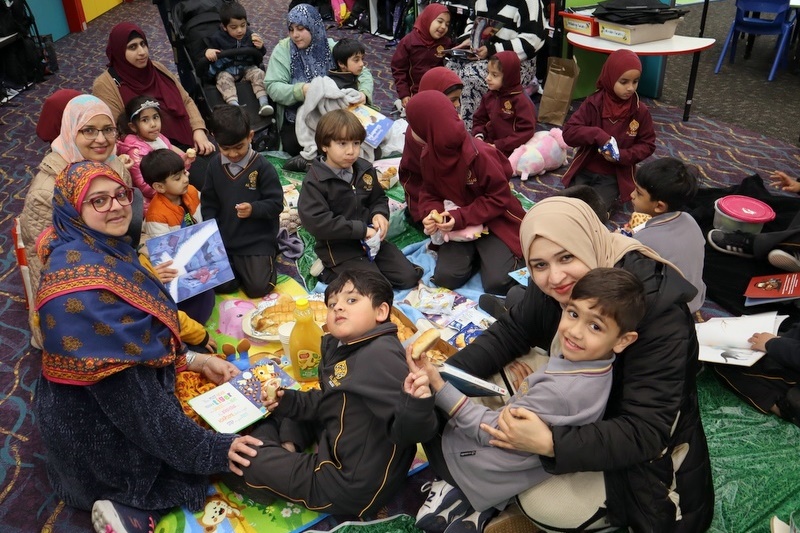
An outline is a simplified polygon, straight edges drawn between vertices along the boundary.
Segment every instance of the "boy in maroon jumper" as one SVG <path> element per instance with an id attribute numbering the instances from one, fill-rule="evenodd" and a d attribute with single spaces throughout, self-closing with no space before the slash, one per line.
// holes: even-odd
<path id="1" fill-rule="evenodd" d="M 516 52 L 510 51 L 496 53 L 488 62 L 487 85 L 489 89 L 483 96 L 480 104 L 473 117 L 472 135 L 493 145 L 505 155 L 510 156 L 513 151 L 533 137 L 536 127 L 536 112 L 533 103 L 523 90 L 520 79 L 520 61 Z"/>
<path id="2" fill-rule="evenodd" d="M 634 174 L 636 164 L 648 158 L 655 150 L 655 134 L 652 118 L 646 105 L 640 101 L 636 91 L 642 71 L 641 63 L 636 54 L 628 50 L 618 50 L 609 55 L 597 80 L 597 91 L 585 99 L 579 108 L 567 121 L 563 127 L 563 139 L 568 145 L 577 149 L 572 162 L 561 180 L 565 187 L 582 184 L 591 186 L 599 193 L 608 212 L 617 200 L 621 203 L 627 202 L 634 189 Z M 616 140 L 619 152 L 616 158 L 602 149 L 612 139 Z"/>

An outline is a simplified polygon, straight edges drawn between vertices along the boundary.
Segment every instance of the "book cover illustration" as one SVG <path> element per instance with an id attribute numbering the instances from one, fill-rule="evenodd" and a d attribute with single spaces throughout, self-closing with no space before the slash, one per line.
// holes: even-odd
<path id="1" fill-rule="evenodd" d="M 491 40 L 503 27 L 503 23 L 486 17 L 479 17 L 481 16 L 475 18 L 471 36 L 471 46 L 473 50 L 476 50 L 483 46 L 487 46 Z"/>
<path id="2" fill-rule="evenodd" d="M 745 306 L 757 305 L 790 300 L 800 298 L 800 278 L 797 273 L 779 273 L 770 275 L 753 277 L 750 281 L 744 294 L 745 298 Z"/>
<path id="3" fill-rule="evenodd" d="M 351 105 L 348 109 L 357 116 L 364 127 L 366 131 L 365 143 L 373 148 L 377 148 L 382 141 L 386 136 L 393 125 L 394 121 L 381 113 L 364 104 Z"/>
<path id="4" fill-rule="evenodd" d="M 751 366 L 763 356 L 764 352 L 749 349 L 751 345 L 748 340 L 754 333 L 763 332 L 777 333 L 780 324 L 786 316 L 778 316 L 776 312 L 765 313 L 735 317 L 716 317 L 704 322 L 695 325 L 699 344 L 699 359 L 703 361 L 743 366 Z"/>
<path id="5" fill-rule="evenodd" d="M 509 276 L 516 281 L 521 285 L 527 287 L 530 279 L 529 273 L 527 267 L 522 268 L 514 271 L 509 272 Z"/>
<path id="6" fill-rule="evenodd" d="M 228 260 L 226 251 L 216 221 L 212 219 L 195 225 L 189 226 L 161 235 L 149 238 L 146 243 L 151 263 L 154 267 L 166 261 L 173 260 L 171 267 L 178 271 L 178 276 L 166 285 L 171 296 L 177 302 L 182 301 L 233 279 L 234 275 Z"/>
<path id="7" fill-rule="evenodd" d="M 226 434 L 235 433 L 264 417 L 268 414 L 261 401 L 261 392 L 263 388 L 271 386 L 275 388 L 299 389 L 300 385 L 271 359 L 265 358 L 257 362 L 247 370 L 242 372 L 227 382 L 220 385 L 211 390 L 188 401 L 189 405 L 217 432 Z"/>

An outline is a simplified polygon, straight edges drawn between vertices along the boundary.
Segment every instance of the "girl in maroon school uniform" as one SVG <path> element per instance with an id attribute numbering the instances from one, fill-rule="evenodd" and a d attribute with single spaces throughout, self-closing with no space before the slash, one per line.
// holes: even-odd
<path id="1" fill-rule="evenodd" d="M 510 51 L 499 52 L 489 59 L 488 66 L 487 85 L 489 89 L 483 96 L 480 105 L 473 116 L 472 135 L 482 139 L 486 142 L 493 145 L 505 155 L 509 157 L 514 150 L 532 138 L 536 129 L 536 111 L 533 103 L 524 91 L 520 81 L 520 61 L 516 52 Z"/>
<path id="2" fill-rule="evenodd" d="M 399 42 L 391 61 L 392 74 L 395 82 L 395 88 L 404 108 L 411 97 L 419 91 L 419 84 L 422 77 L 426 72 L 433 68 L 444 65 L 444 56 L 443 51 L 451 47 L 452 42 L 448 36 L 450 21 L 450 14 L 446 6 L 436 3 L 432 3 L 425 8 L 416 20 L 412 31 Z"/>
<path id="3" fill-rule="evenodd" d="M 472 225 L 485 225 L 489 232 L 470 242 L 445 242 L 440 246 L 432 280 L 439 286 L 455 289 L 465 284 L 475 272 L 480 272 L 484 291 L 504 295 L 515 282 L 506 274 L 522 265 L 519 229 L 525 211 L 510 190 L 508 180 L 512 172 L 509 162 L 499 151 L 480 140 L 470 137 L 455 108 L 446 95 L 438 91 L 425 90 L 412 97 L 407 107 L 407 120 L 416 140 L 423 145 L 420 161 L 423 183 L 419 196 L 419 208 L 428 214 L 422 221 L 426 234 L 432 234 L 438 230 L 446 234 Z M 460 208 L 447 211 L 443 206 L 444 200 L 449 200 Z M 437 222 L 430 212 L 435 209 L 443 219 Z"/>
<path id="4" fill-rule="evenodd" d="M 567 187 L 582 184 L 591 186 L 598 192 L 609 210 L 618 199 L 621 204 L 628 201 L 634 188 L 634 173 L 636 164 L 651 156 L 655 149 L 655 134 L 650 113 L 645 104 L 641 102 L 636 92 L 642 69 L 640 60 L 632 51 L 619 50 L 612 53 L 604 64 L 597 82 L 597 91 L 588 97 L 563 127 L 563 138 L 568 145 L 577 148 L 573 161 L 562 179 L 562 183 Z M 618 156 L 603 148 L 614 138 L 618 147 Z"/>
<path id="5" fill-rule="evenodd" d="M 419 192 L 423 185 L 420 159 L 423 145 L 413 138 L 412 130 L 407 127 L 405 135 L 405 142 L 401 160 L 398 171 L 400 181 L 404 189 L 408 212 L 413 222 L 418 223 L 428 214 L 420 210 L 418 200 Z M 420 91 L 429 90 L 436 90 L 445 94 L 458 111 L 460 107 L 460 101 L 463 83 L 456 73 L 445 67 L 436 67 L 424 74 L 419 84 Z"/>

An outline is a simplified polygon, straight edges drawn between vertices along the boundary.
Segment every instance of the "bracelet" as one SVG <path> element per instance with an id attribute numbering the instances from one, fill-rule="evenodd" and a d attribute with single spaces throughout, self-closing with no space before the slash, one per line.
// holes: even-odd
<path id="1" fill-rule="evenodd" d="M 206 365 L 212 356 L 213 355 L 207 355 L 206 359 L 204 361 L 201 366 L 199 374 L 200 373 L 202 373 Z"/>
<path id="2" fill-rule="evenodd" d="M 197 354 L 198 353 L 192 350 L 187 350 L 186 354 L 186 358 L 187 366 L 191 366 L 195 359 L 196 359 Z"/>

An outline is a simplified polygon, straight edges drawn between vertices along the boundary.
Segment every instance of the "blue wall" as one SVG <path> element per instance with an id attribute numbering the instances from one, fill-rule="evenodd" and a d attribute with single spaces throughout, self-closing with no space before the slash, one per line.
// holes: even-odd
<path id="1" fill-rule="evenodd" d="M 59 39 L 69 33 L 69 30 L 63 6 L 61 0 L 27 0 L 36 20 L 36 24 L 41 35 L 51 34 L 54 40 Z"/>

